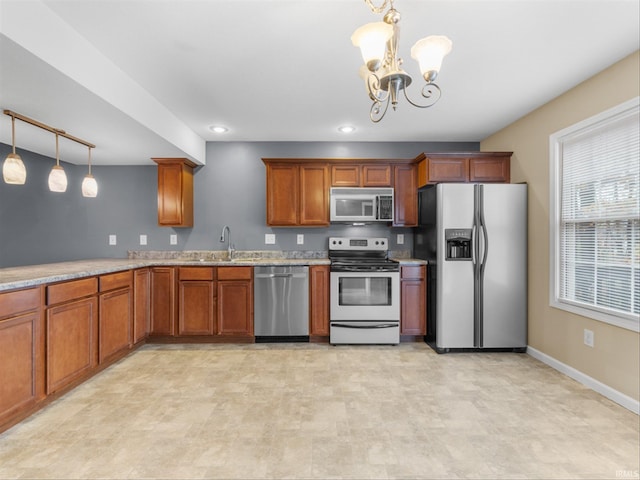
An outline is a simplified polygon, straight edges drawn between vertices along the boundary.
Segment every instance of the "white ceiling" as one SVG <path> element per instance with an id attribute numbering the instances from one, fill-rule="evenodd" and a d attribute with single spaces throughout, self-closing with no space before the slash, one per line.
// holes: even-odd
<path id="1" fill-rule="evenodd" d="M 395 7 L 402 15 L 400 48 L 407 72 L 415 79 L 409 91 L 417 101 L 419 94 L 419 72 L 408 51 L 417 39 L 432 34 L 445 34 L 453 40 L 453 52 L 445 58 L 438 82 L 443 92 L 442 100 L 430 109 L 416 109 L 401 99 L 397 112 L 390 111 L 378 125 L 368 119 L 370 103 L 357 72 L 362 60 L 349 38 L 357 26 L 381 19 L 361 0 L 0 0 L 0 106 L 44 122 L 97 145 L 91 159 L 98 165 L 151 164 L 150 157 L 187 157 L 204 164 L 205 141 L 479 141 L 640 48 L 640 1 L 631 0 L 395 0 Z M 17 147 L 50 156 L 55 155 L 54 135 L 17 121 Z M 61 140 L 61 159 L 73 163 L 86 163 L 86 147 Z M 9 116 L 0 116 L 0 142 L 11 144 Z M 228 126 L 229 132 L 218 136 L 207 129 L 212 123 Z M 347 136 L 337 131 L 338 125 L 355 125 L 356 132 Z"/>

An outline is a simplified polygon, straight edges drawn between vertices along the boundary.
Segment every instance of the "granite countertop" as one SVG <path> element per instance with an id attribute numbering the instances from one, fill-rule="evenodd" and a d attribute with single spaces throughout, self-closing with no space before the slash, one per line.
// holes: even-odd
<path id="1" fill-rule="evenodd" d="M 236 257 L 230 262 L 227 258 L 227 252 L 205 252 L 199 251 L 165 252 L 143 251 L 145 252 L 129 252 L 129 259 L 92 259 L 17 267 L 0 268 L 0 291 L 22 288 L 43 284 L 69 280 L 85 277 L 150 266 L 205 266 L 308 265 L 329 265 L 330 261 L 326 256 L 326 252 L 236 252 Z M 403 265 L 427 265 L 426 261 L 400 255 L 389 257 Z"/>

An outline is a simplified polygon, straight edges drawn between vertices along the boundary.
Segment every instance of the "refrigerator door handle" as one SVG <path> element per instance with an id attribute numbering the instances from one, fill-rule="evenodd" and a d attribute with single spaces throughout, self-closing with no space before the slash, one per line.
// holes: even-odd
<path id="1" fill-rule="evenodd" d="M 472 264 L 474 265 L 474 269 L 477 262 L 475 244 L 476 246 L 476 226 L 475 221 L 472 227 L 471 238 L 471 256 Z"/>

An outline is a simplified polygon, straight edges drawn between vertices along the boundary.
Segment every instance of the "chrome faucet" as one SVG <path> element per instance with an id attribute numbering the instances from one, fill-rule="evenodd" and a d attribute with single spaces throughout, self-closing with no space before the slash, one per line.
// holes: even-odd
<path id="1" fill-rule="evenodd" d="M 227 225 L 225 225 L 222 230 L 222 233 L 220 237 L 220 242 L 224 243 L 225 241 L 225 230 L 228 234 L 228 260 L 232 260 L 234 250 L 235 250 L 232 244 L 231 243 L 231 236 L 230 227 Z"/>

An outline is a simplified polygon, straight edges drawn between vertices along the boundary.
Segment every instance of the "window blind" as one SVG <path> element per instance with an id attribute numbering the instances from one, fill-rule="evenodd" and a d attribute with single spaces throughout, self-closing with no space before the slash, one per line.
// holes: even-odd
<path id="1" fill-rule="evenodd" d="M 637 320 L 640 309 L 640 117 L 637 106 L 560 138 L 560 191 L 558 300 Z"/>

